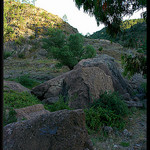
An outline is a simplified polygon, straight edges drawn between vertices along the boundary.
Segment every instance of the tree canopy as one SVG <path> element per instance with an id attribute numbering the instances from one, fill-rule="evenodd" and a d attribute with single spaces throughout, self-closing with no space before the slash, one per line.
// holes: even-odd
<path id="1" fill-rule="evenodd" d="M 96 21 L 98 26 L 100 23 L 104 23 L 107 28 L 107 32 L 111 35 L 113 36 L 117 34 L 117 33 L 121 31 L 120 29 L 120 25 L 124 16 L 127 15 L 131 15 L 137 10 L 147 7 L 147 1 L 145 0 L 74 0 L 76 5 L 79 9 L 83 6 L 84 11 L 90 14 L 91 15 L 95 16 Z M 147 16 L 146 15 L 146 11 L 144 14 L 143 12 L 143 17 Z"/>

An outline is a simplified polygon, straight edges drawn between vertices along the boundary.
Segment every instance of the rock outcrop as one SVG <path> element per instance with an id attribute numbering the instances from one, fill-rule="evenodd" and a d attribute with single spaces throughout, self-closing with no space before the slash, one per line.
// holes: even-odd
<path id="1" fill-rule="evenodd" d="M 13 81 L 4 81 L 4 90 L 8 90 L 6 91 L 13 90 L 19 92 L 29 92 L 30 94 L 30 90 L 23 86 L 19 83 L 17 83 Z"/>
<path id="2" fill-rule="evenodd" d="M 52 79 L 32 89 L 32 93 L 45 102 L 52 103 L 53 103 L 58 100 L 58 97 L 60 94 L 71 99 L 69 102 L 69 106 L 73 108 L 83 108 L 88 107 L 88 106 L 94 99 L 98 99 L 100 95 L 101 94 L 105 91 L 117 91 L 118 93 L 129 99 L 130 101 L 132 92 L 132 88 L 128 82 L 128 81 L 123 78 L 117 64 L 112 57 L 109 56 L 105 54 L 95 58 L 82 60 L 74 67 L 74 69 L 62 75 Z"/>
<path id="3" fill-rule="evenodd" d="M 50 99 L 52 102 L 54 98 L 55 100 L 59 95 L 60 94 L 67 98 L 67 96 L 70 100 L 68 105 L 72 108 L 83 108 L 88 107 L 90 103 L 92 103 L 94 99 L 98 99 L 100 95 L 101 94 L 105 91 L 114 91 L 113 84 L 111 77 L 108 75 L 101 69 L 97 67 L 85 67 L 81 68 L 75 69 L 62 75 L 48 81 L 32 89 L 32 93 L 45 102 L 47 100 L 50 104 Z"/>
<path id="4" fill-rule="evenodd" d="M 115 91 L 117 91 L 121 94 L 123 94 L 127 93 L 132 94 L 132 89 L 128 82 L 123 77 L 120 71 L 119 71 L 117 62 L 115 62 L 114 58 L 105 54 L 101 55 L 95 58 L 91 59 L 85 59 L 80 61 L 74 68 L 75 69 L 83 67 L 98 67 L 103 70 L 106 74 L 107 75 L 111 76 L 111 78 L 113 82 L 113 86 Z"/>
<path id="5" fill-rule="evenodd" d="M 85 108 L 89 106 L 89 104 L 93 102 L 93 100 L 100 98 L 100 95 L 105 91 L 109 91 L 113 92 L 114 90 L 112 81 L 110 76 L 106 75 L 104 71 L 101 69 L 97 67 L 82 67 L 84 68 L 79 68 L 72 71 L 68 74 L 66 76 L 63 83 L 64 84 L 63 89 L 67 95 L 71 100 L 69 102 L 69 106 L 72 108 Z"/>
<path id="6" fill-rule="evenodd" d="M 6 150 L 84 150 L 86 149 L 93 150 L 93 147 L 88 135 L 87 131 L 85 127 L 85 115 L 83 111 L 84 110 L 63 110 L 54 112 L 50 112 L 31 119 L 9 124 L 4 127 L 3 132 L 4 141 L 3 145 L 3 149 Z"/>

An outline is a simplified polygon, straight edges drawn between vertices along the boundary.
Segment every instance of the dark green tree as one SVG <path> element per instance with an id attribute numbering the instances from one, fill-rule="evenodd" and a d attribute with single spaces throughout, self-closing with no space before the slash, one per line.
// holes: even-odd
<path id="1" fill-rule="evenodd" d="M 114 36 L 119 32 L 121 31 L 120 28 L 121 23 L 124 15 L 132 15 L 135 11 L 145 7 L 147 7 L 147 1 L 145 0 L 74 0 L 76 5 L 79 9 L 83 6 L 84 11 L 94 16 L 95 16 L 97 23 L 98 26 L 100 23 L 104 23 L 104 25 L 108 27 L 107 30 L 107 31 L 110 35 Z M 144 18 L 146 15 L 146 13 L 144 13 Z"/>
<path id="2" fill-rule="evenodd" d="M 44 38 L 43 41 L 43 48 L 47 50 L 49 54 L 50 55 L 59 60 L 62 64 L 67 66 L 71 69 L 82 59 L 90 58 L 95 56 L 96 55 L 96 51 L 91 45 L 83 46 L 83 36 L 80 34 L 72 34 L 67 38 L 63 32 L 61 30 L 57 29 L 50 28 L 47 34 L 48 38 Z"/>

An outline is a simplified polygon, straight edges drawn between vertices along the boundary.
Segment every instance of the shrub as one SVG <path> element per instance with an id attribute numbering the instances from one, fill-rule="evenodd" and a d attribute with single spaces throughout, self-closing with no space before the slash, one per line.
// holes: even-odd
<path id="1" fill-rule="evenodd" d="M 19 38 L 15 40 L 15 43 L 19 45 L 23 45 L 24 41 L 25 43 L 25 38 L 23 36 L 19 36 L 21 37 L 17 37 Z"/>
<path id="2" fill-rule="evenodd" d="M 26 53 L 22 52 L 18 54 L 18 58 L 25 59 L 25 54 Z"/>
<path id="3" fill-rule="evenodd" d="M 36 104 L 40 104 L 41 102 L 34 96 L 29 93 L 25 92 L 14 92 L 16 91 L 6 92 L 5 90 L 4 95 L 4 106 L 8 107 L 9 108 L 21 108 L 34 105 Z"/>
<path id="4" fill-rule="evenodd" d="M 5 126 L 6 125 L 17 121 L 16 115 L 16 111 L 15 113 L 14 109 L 11 108 L 8 113 L 6 110 L 6 108 L 4 108 L 3 111 L 3 126 Z"/>
<path id="5" fill-rule="evenodd" d="M 127 105 L 126 105 L 121 97 L 117 92 L 109 93 L 106 92 L 99 97 L 101 98 L 96 101 L 92 103 L 94 104 L 90 105 L 95 108 L 98 106 L 102 106 L 100 107 L 105 108 L 112 111 L 117 115 L 125 116 L 129 113 Z"/>
<path id="6" fill-rule="evenodd" d="M 71 109 L 68 105 L 68 101 L 64 101 L 64 98 L 61 96 L 60 96 L 58 101 L 55 103 L 51 105 L 45 104 L 45 109 L 46 109 L 52 112 L 65 109 L 71 110 Z"/>
<path id="7" fill-rule="evenodd" d="M 101 47 L 97 50 L 102 51 L 103 49 L 103 47 Z"/>
<path id="8" fill-rule="evenodd" d="M 86 109 L 84 110 L 86 115 L 86 124 L 89 129 L 96 130 L 96 131 L 100 130 L 101 127 L 106 126 L 117 127 L 118 129 L 122 129 L 125 125 L 125 121 L 123 120 L 123 116 L 124 117 L 129 113 L 128 108 L 124 102 L 121 99 L 118 94 L 114 92 L 115 93 L 105 93 L 101 95 L 100 99 L 96 100 L 91 106 L 89 109 Z"/>
<path id="9" fill-rule="evenodd" d="M 73 68 L 81 59 L 86 58 L 94 57 L 96 54 L 96 52 L 94 48 L 90 45 L 83 47 L 83 39 L 82 35 L 78 34 L 76 34 L 70 35 L 68 39 L 66 37 L 62 31 L 58 29 L 51 29 L 50 27 L 48 34 L 47 32 L 48 37 L 47 39 L 43 39 L 43 48 L 47 50 L 49 54 L 54 56 L 54 58 L 58 59 L 62 64 L 67 66 L 71 69 L 73 69 Z"/>
<path id="10" fill-rule="evenodd" d="M 6 51 L 5 50 L 3 56 L 4 54 L 4 59 L 6 59 L 12 55 L 12 52 Z"/>
<path id="11" fill-rule="evenodd" d="M 140 53 L 136 54 L 135 56 L 129 55 L 126 54 L 121 57 L 121 62 L 124 69 L 123 75 L 126 76 L 130 77 L 129 78 L 135 74 L 136 73 L 142 73 L 143 75 L 147 74 L 147 59 L 145 55 Z"/>
<path id="12" fill-rule="evenodd" d="M 36 86 L 40 84 L 40 82 L 36 80 L 30 78 L 29 75 L 22 75 L 24 76 L 17 77 L 15 80 L 15 81 L 28 88 L 31 89 Z"/>

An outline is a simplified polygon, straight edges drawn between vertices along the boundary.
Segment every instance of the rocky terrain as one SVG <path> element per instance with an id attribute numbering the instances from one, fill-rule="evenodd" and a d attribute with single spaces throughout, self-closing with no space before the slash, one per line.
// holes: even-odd
<path id="1" fill-rule="evenodd" d="M 63 110 L 54 112 L 50 112 L 44 109 L 43 105 L 39 104 L 14 110 L 17 114 L 17 122 L 8 124 L 4 128 L 4 150 L 11 150 L 27 149 L 38 150 L 45 149 L 58 150 L 64 149 L 71 150 L 111 150 L 115 149 L 126 150 L 146 150 L 146 141 L 147 121 L 146 110 L 136 109 L 135 107 L 141 108 L 146 107 L 146 98 L 144 102 L 142 95 L 132 95 L 132 90 L 138 90 L 140 84 L 147 81 L 139 74 L 136 74 L 129 80 L 122 76 L 121 57 L 122 53 L 134 53 L 134 49 L 126 49 L 119 44 L 108 40 L 98 39 L 92 39 L 84 38 L 84 46 L 91 44 L 96 50 L 97 56 L 92 59 L 81 60 L 71 71 L 67 66 L 59 66 L 59 61 L 51 57 L 47 58 L 47 51 L 42 48 L 42 37 L 44 37 L 49 26 L 62 29 L 66 35 L 78 33 L 77 29 L 74 28 L 57 16 L 47 12 L 45 10 L 26 4 L 23 5 L 19 3 L 13 2 L 11 4 L 6 0 L 4 1 L 7 23 L 7 27 L 11 27 L 15 32 L 11 35 L 6 33 L 6 40 L 4 44 L 4 52 L 10 53 L 10 56 L 4 59 L 4 90 L 14 90 L 19 92 L 26 91 L 38 97 L 40 101 L 48 104 L 52 104 L 58 101 L 59 94 L 66 95 L 73 100 L 69 102 L 69 106 L 74 110 Z M 101 132 L 88 134 L 85 124 L 85 115 L 82 109 L 88 107 L 89 103 L 93 103 L 93 99 L 97 99 L 104 91 L 118 91 L 123 97 L 129 107 L 133 107 L 137 110 L 131 115 L 126 118 L 126 125 L 124 131 L 119 131 L 114 128 L 106 127 L 104 129 L 107 134 L 107 136 Z M 15 79 L 24 75 L 28 75 L 31 79 L 35 79 L 40 84 L 31 89 L 27 89 L 20 84 L 9 80 Z M 19 16 L 23 16 L 23 20 L 19 18 Z M 7 9 L 10 5 L 12 9 Z M 15 14 L 12 18 L 11 14 Z M 77 93 L 78 97 L 75 96 Z"/>

